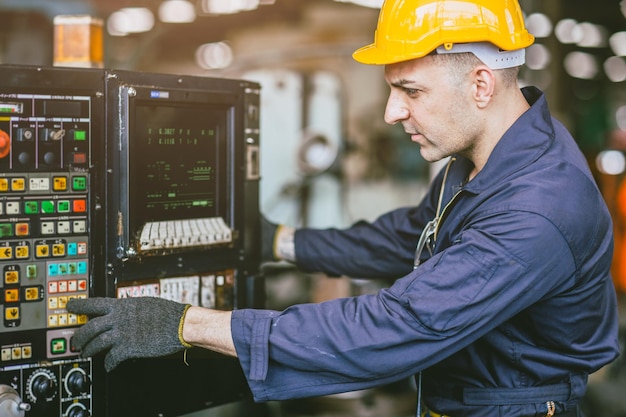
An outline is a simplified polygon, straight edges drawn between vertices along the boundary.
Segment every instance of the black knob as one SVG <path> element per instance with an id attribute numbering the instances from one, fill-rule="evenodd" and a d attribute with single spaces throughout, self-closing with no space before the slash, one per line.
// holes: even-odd
<path id="1" fill-rule="evenodd" d="M 32 392 L 36 398 L 51 398 L 55 395 L 57 387 L 56 381 L 52 380 L 49 376 L 45 375 L 39 375 L 33 380 L 32 387 Z"/>
<path id="2" fill-rule="evenodd" d="M 68 417 L 91 417 L 91 415 L 88 410 L 82 408 L 76 407 L 75 407 L 68 411 Z"/>
<path id="3" fill-rule="evenodd" d="M 71 395 L 76 395 L 88 392 L 89 388 L 91 384 L 89 377 L 84 373 L 80 371 L 75 371 L 70 373 L 67 377 L 67 388 Z"/>

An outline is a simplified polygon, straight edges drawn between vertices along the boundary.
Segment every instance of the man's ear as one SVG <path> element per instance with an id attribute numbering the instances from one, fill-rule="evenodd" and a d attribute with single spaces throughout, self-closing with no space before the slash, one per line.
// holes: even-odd
<path id="1" fill-rule="evenodd" d="M 478 65 L 472 72 L 472 78 L 473 98 L 478 108 L 485 108 L 490 103 L 495 91 L 496 75 L 492 69 L 484 65 Z"/>

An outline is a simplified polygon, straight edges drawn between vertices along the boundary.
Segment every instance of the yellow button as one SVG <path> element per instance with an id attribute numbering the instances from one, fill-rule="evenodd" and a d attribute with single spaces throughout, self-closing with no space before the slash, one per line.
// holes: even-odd
<path id="1" fill-rule="evenodd" d="M 5 320 L 16 321 L 14 320 L 19 320 L 20 316 L 20 314 L 19 307 L 7 307 L 9 308 L 5 308 Z"/>
<path id="2" fill-rule="evenodd" d="M 9 182 L 7 178 L 0 178 L 0 192 L 7 192 L 9 189 Z"/>
<path id="3" fill-rule="evenodd" d="M 12 259 L 13 255 L 13 251 L 12 247 L 6 246 L 2 247 L 0 247 L 0 259 Z"/>
<path id="4" fill-rule="evenodd" d="M 55 257 L 60 257 L 65 256 L 65 244 L 61 243 L 59 244 L 53 244 L 52 251 L 52 255 Z"/>
<path id="5" fill-rule="evenodd" d="M 53 190 L 56 191 L 66 191 L 67 189 L 67 177 L 54 177 L 53 180 Z"/>
<path id="6" fill-rule="evenodd" d="M 5 271 L 5 283 L 8 284 L 15 284 L 19 283 L 19 272 L 17 271 Z"/>
<path id="7" fill-rule="evenodd" d="M 24 191 L 25 189 L 25 179 L 23 178 L 12 178 L 11 181 L 11 187 L 12 191 Z"/>
<path id="8" fill-rule="evenodd" d="M 36 257 L 41 258 L 50 256 L 49 247 L 47 244 L 39 244 L 37 245 L 36 246 Z"/>
<path id="9" fill-rule="evenodd" d="M 31 346 L 24 346 L 20 349 L 22 349 L 22 358 L 27 359 L 32 357 L 32 350 Z"/>
<path id="10" fill-rule="evenodd" d="M 19 300 L 19 289 L 6 289 L 5 292 L 5 302 L 9 303 L 12 302 L 18 302 Z"/>
<path id="11" fill-rule="evenodd" d="M 29 257 L 29 246 L 25 245 L 26 246 L 17 246 L 15 249 L 15 255 L 16 259 L 28 259 Z"/>
<path id="12" fill-rule="evenodd" d="M 29 287 L 25 289 L 25 299 L 28 301 L 34 301 L 39 300 L 39 291 L 38 287 Z"/>
<path id="13" fill-rule="evenodd" d="M 80 325 L 87 323 L 88 319 L 87 315 L 78 315 L 78 324 L 82 324 Z"/>

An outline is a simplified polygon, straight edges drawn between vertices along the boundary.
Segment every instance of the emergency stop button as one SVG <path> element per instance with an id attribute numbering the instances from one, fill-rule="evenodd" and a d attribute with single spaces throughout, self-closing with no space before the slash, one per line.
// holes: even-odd
<path id="1" fill-rule="evenodd" d="M 9 155 L 10 151 L 10 138 L 6 132 L 2 130 L 0 130 L 0 159 L 5 157 Z"/>

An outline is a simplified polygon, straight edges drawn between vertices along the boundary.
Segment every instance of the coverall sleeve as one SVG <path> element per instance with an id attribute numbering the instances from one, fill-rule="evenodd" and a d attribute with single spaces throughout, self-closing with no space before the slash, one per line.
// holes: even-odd
<path id="1" fill-rule="evenodd" d="M 557 228 L 543 216 L 521 212 L 493 213 L 460 234 L 454 244 L 395 282 L 393 286 L 376 294 L 333 300 L 318 304 L 297 305 L 280 312 L 271 311 L 237 310 L 233 312 L 232 327 L 236 350 L 256 401 L 275 400 L 330 394 L 368 388 L 403 379 L 440 361 L 467 346 L 528 306 L 555 291 L 563 291 L 573 287 L 576 267 L 570 248 Z M 363 268 L 355 259 L 345 263 L 356 265 L 353 270 Z M 369 248 L 360 253 L 373 255 L 375 249 Z"/>
<path id="2" fill-rule="evenodd" d="M 295 234 L 296 263 L 301 270 L 311 272 L 323 272 L 333 276 L 345 275 L 355 278 L 396 278 L 404 276 L 412 271 L 416 244 L 424 225 L 434 217 L 435 213 L 429 193 L 418 207 L 397 209 L 381 216 L 372 223 L 361 221 L 346 229 L 298 229 Z"/>

